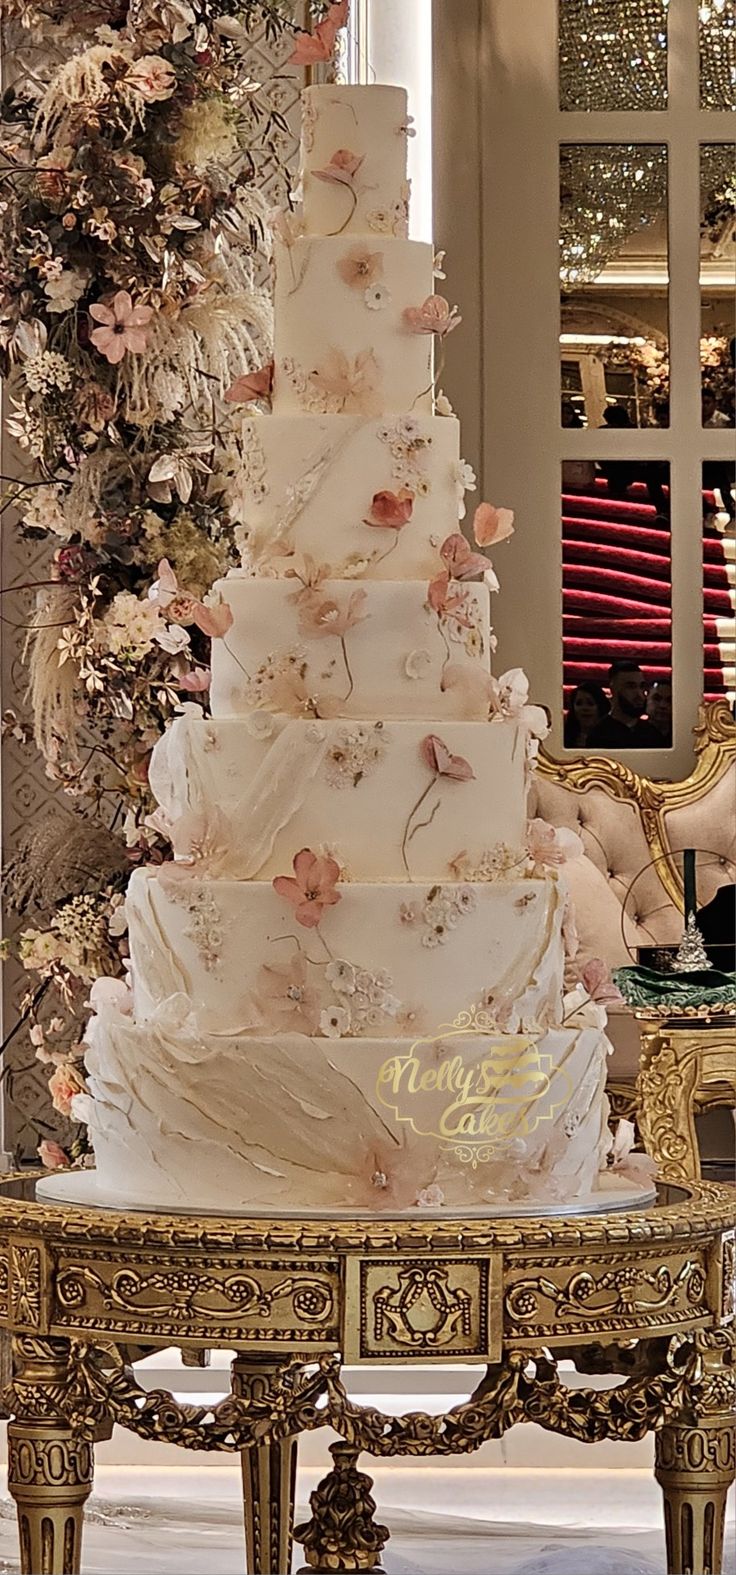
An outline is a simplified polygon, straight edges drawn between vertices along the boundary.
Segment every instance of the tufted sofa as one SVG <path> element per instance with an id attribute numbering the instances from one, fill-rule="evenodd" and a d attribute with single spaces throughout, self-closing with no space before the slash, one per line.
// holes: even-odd
<path id="1" fill-rule="evenodd" d="M 726 701 L 702 708 L 695 734 L 696 763 L 691 777 L 680 783 L 656 782 L 640 777 L 622 762 L 595 756 L 564 763 L 543 756 L 532 786 L 529 810 L 554 825 L 575 829 L 582 838 L 586 856 L 568 863 L 565 869 L 575 905 L 580 942 L 580 960 L 601 956 L 612 968 L 630 962 L 636 946 L 678 942 L 682 931 L 682 887 L 677 856 L 686 846 L 698 849 L 698 904 L 710 902 L 720 884 L 736 881 L 736 726 Z M 630 1079 L 636 1074 L 639 1050 L 638 1025 L 624 1008 L 611 1016 L 610 1035 L 615 1048 L 612 1079 Z"/>

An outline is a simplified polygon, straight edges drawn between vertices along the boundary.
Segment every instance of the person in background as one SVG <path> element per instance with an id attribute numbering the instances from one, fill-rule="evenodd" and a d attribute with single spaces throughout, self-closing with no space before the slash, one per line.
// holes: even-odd
<path id="1" fill-rule="evenodd" d="M 609 670 L 608 683 L 611 694 L 611 706 L 609 714 L 592 731 L 589 742 L 591 748 L 660 748 L 664 746 L 663 736 L 643 715 L 647 701 L 648 685 L 639 663 L 631 658 L 614 662 Z"/>
<path id="2" fill-rule="evenodd" d="M 609 496 L 617 500 L 627 500 L 629 486 L 640 480 L 646 487 L 650 501 L 658 516 L 664 519 L 669 517 L 669 497 L 665 489 L 669 479 L 669 468 L 666 462 L 627 460 L 605 460 L 599 465 L 606 480 Z M 611 405 L 604 412 L 604 426 L 614 430 L 634 430 L 627 409 L 620 405 Z"/>
<path id="3" fill-rule="evenodd" d="M 655 680 L 651 688 L 647 699 L 646 712 L 647 718 L 662 736 L 662 743 L 664 747 L 672 747 L 672 683 L 670 678 L 663 677 Z"/>
<path id="4" fill-rule="evenodd" d="M 570 696 L 564 722 L 563 738 L 565 746 L 569 748 L 586 746 L 594 729 L 610 712 L 610 704 L 601 685 L 593 681 L 584 680 L 575 687 Z"/>
<path id="5" fill-rule="evenodd" d="M 715 429 L 730 428 L 733 424 L 727 414 L 718 408 L 716 393 L 710 385 L 703 385 L 701 399 L 702 405 L 702 423 L 704 428 Z"/>

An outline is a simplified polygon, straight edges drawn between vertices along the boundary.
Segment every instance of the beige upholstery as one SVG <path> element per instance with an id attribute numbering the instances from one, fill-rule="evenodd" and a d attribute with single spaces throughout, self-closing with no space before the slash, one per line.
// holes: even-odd
<path id="1" fill-rule="evenodd" d="M 625 765 L 599 756 L 566 764 L 543 758 L 531 789 L 530 810 L 553 825 L 574 828 L 582 838 L 586 857 L 568 863 L 565 868 L 575 905 L 581 961 L 600 956 L 613 968 L 630 962 L 636 945 L 677 942 L 682 932 L 682 890 L 676 855 L 686 847 L 713 852 L 712 863 L 698 857 L 699 901 L 709 902 L 720 884 L 736 880 L 736 725 L 725 702 L 703 708 L 696 736 L 697 762 L 693 774 L 685 783 L 656 783 L 640 778 Z M 627 1012 L 612 1014 L 610 1030 L 615 1049 L 611 1072 L 614 1078 L 632 1077 L 637 1069 L 639 1049 L 637 1025 Z"/>

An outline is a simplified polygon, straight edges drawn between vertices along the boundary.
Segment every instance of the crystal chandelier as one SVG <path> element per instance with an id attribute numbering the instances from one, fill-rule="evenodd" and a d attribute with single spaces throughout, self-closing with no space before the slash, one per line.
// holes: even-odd
<path id="1" fill-rule="evenodd" d="M 649 110 L 665 108 L 667 101 L 667 32 L 668 0 L 559 0 L 561 109 L 566 110 Z"/>
<path id="2" fill-rule="evenodd" d="M 710 0 L 699 5 L 701 68 L 701 108 L 713 110 L 733 110 L 736 105 L 736 0 Z"/>
<path id="3" fill-rule="evenodd" d="M 561 147 L 560 182 L 560 275 L 563 289 L 569 291 L 593 282 L 631 236 L 651 225 L 667 206 L 667 151 L 665 145 L 599 144 L 574 144 Z"/>

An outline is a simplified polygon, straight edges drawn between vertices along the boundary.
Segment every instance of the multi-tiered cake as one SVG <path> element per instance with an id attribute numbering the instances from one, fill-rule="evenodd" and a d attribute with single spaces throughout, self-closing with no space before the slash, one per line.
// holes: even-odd
<path id="1" fill-rule="evenodd" d="M 245 413 L 242 568 L 219 587 L 234 623 L 213 649 L 212 719 L 187 706 L 155 751 L 150 778 L 174 847 L 173 862 L 134 873 L 127 898 L 133 1010 L 102 1008 L 89 1028 L 89 1097 L 76 1102 L 92 1131 L 100 1189 L 127 1202 L 237 1209 L 454 1207 L 580 1199 L 595 1193 L 609 1143 L 604 1090 L 607 1050 L 601 1012 L 577 993 L 563 1005 L 563 885 L 527 851 L 525 791 L 542 713 L 527 706 L 519 674 L 495 684 L 490 675 L 492 573 L 458 531 L 468 470 L 460 461 L 458 423 L 435 409 L 434 347 L 453 324 L 454 313 L 436 292 L 433 247 L 407 239 L 407 102 L 402 89 L 325 87 L 304 94 L 303 217 L 277 222 L 273 414 Z"/>

